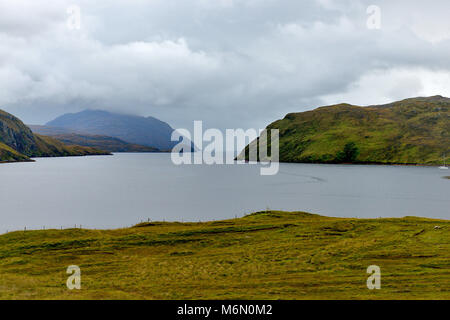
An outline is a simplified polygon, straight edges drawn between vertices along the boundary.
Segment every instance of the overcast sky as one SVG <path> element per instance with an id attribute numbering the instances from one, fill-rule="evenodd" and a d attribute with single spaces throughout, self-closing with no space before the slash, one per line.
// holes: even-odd
<path id="1" fill-rule="evenodd" d="M 450 0 L 417 1 L 413 0 L 309 0 L 101 0 L 0 0 L 0 108 L 17 115 L 29 124 L 42 124 L 64 113 L 81 111 L 88 108 L 158 117 L 176 128 L 192 126 L 192 120 L 204 120 L 206 127 L 229 128 L 262 128 L 289 112 L 309 110 L 322 105 L 343 102 L 366 105 L 383 103 L 408 97 L 438 95 L 450 96 Z M 369 29 L 366 22 L 373 15 L 366 10 L 372 3 L 381 9 L 380 29 Z M 80 29 L 74 28 L 74 15 L 67 12 L 73 5 L 80 7 Z"/>

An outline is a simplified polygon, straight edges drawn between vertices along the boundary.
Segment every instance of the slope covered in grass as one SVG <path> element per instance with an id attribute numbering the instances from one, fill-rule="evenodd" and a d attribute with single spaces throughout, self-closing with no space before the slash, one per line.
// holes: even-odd
<path id="1" fill-rule="evenodd" d="M 20 153 L 6 145 L 2 143 L 0 143 L 0 163 L 5 162 L 27 161 L 31 160 L 26 156 Z"/>
<path id="2" fill-rule="evenodd" d="M 37 125 L 27 125 L 34 133 L 52 137 L 62 142 L 67 145 L 75 145 L 91 147 L 110 152 L 159 152 L 159 149 L 142 145 L 129 143 L 118 138 L 102 135 L 96 135 L 79 132 L 65 128 Z"/>
<path id="3" fill-rule="evenodd" d="M 326 163 L 345 162 L 399 164 L 441 164 L 443 160 L 443 154 L 447 154 L 447 164 L 450 159 L 450 99 L 439 96 L 425 98 L 414 98 L 396 102 L 386 105 L 363 107 L 345 104 L 321 107 L 311 111 L 287 114 L 285 118 L 269 125 L 267 129 L 280 129 L 280 160 L 286 162 L 321 162 Z M 356 147 L 355 157 L 340 159 L 340 154 L 348 143 Z"/>
<path id="4" fill-rule="evenodd" d="M 58 140 L 68 145 L 77 145 L 91 147 L 111 152 L 157 152 L 160 151 L 156 148 L 140 145 L 136 144 L 128 143 L 120 139 L 112 137 L 99 135 L 88 135 L 72 133 L 70 134 L 60 134 L 52 136 L 53 138 Z"/>
<path id="5" fill-rule="evenodd" d="M 0 236 L 0 298 L 5 299 L 205 299 L 442 299 L 450 299 L 450 222 L 412 217 L 389 219 L 354 219 L 332 218 L 298 212 L 277 212 L 271 211 L 253 214 L 239 219 L 201 223 L 142 223 L 136 227 L 116 230 L 85 230 L 81 229 L 24 231 L 14 232 Z M 81 290 L 70 291 L 66 287 L 68 265 L 78 265 L 81 269 Z M 381 267 L 381 290 L 369 290 L 366 285 L 367 269 L 371 264 Z"/>
<path id="6" fill-rule="evenodd" d="M 38 151 L 33 156 L 40 157 L 67 156 L 74 156 L 97 155 L 106 155 L 110 153 L 96 148 L 75 145 L 67 145 L 60 141 L 54 138 L 35 134 L 35 140 L 38 147 Z"/>

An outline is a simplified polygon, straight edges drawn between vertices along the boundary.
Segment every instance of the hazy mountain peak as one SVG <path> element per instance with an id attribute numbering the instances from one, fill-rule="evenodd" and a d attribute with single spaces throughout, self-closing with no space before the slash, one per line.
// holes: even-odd
<path id="1" fill-rule="evenodd" d="M 71 145 L 71 146 L 66 145 L 52 138 L 35 134 L 18 118 L 4 111 L 0 110 L 0 162 L 5 161 L 28 161 L 29 157 L 52 156 L 70 156 L 81 155 L 106 154 L 108 153 L 97 149 Z"/>
<path id="2" fill-rule="evenodd" d="M 135 115 L 123 114 L 115 113 L 107 111 L 94 109 L 89 109 L 76 113 L 71 113 L 63 115 L 45 125 L 68 129 L 79 132 L 98 135 L 105 135 L 121 139 L 127 142 L 157 148 L 161 150 L 171 149 L 176 144 L 171 139 L 171 135 L 174 130 L 170 125 L 153 117 L 143 117 Z"/>

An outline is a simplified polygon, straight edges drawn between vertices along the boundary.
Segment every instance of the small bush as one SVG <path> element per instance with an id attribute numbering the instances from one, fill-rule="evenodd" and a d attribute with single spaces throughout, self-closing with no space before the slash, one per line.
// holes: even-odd
<path id="1" fill-rule="evenodd" d="M 350 142 L 345 145 L 343 150 L 338 152 L 336 155 L 335 161 L 338 163 L 354 163 L 359 155 L 359 149 L 354 142 Z"/>

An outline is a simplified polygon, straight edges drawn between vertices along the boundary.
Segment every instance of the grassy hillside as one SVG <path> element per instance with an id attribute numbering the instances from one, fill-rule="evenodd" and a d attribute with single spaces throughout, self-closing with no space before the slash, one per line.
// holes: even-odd
<path id="1" fill-rule="evenodd" d="M 1 110 L 0 111 L 0 142 L 8 146 L 16 151 L 16 152 L 25 156 L 30 156 L 34 154 L 37 150 L 37 148 L 34 135 L 30 129 L 21 121 L 14 116 Z"/>
<path id="2" fill-rule="evenodd" d="M 38 147 L 38 151 L 33 156 L 40 157 L 68 156 L 74 156 L 97 155 L 106 155 L 110 153 L 102 150 L 90 147 L 81 146 L 77 145 L 67 145 L 60 141 L 54 138 L 35 134 L 35 140 Z"/>
<path id="3" fill-rule="evenodd" d="M 20 153 L 6 145 L 2 143 L 0 143 L 0 163 L 5 162 L 27 161 L 31 160 L 26 156 Z"/>
<path id="4" fill-rule="evenodd" d="M 110 154 L 107 152 L 93 148 L 77 146 L 68 146 L 57 140 L 49 137 L 34 134 L 22 121 L 10 114 L 0 110 L 0 162 L 26 161 L 30 161 L 30 157 L 44 157 L 67 156 L 72 156 Z"/>
<path id="5" fill-rule="evenodd" d="M 443 160 L 443 154 L 447 154 L 447 164 L 450 159 L 450 99 L 437 96 L 426 98 L 414 98 L 379 106 L 362 107 L 346 104 L 342 104 L 318 108 L 307 112 L 289 114 L 283 119 L 270 124 L 268 129 L 280 129 L 280 160 L 286 162 L 323 162 L 327 163 L 346 162 L 369 163 L 404 164 L 440 164 Z M 346 157 L 343 151 L 347 144 L 350 155 Z"/>
<path id="6" fill-rule="evenodd" d="M 156 148 L 140 145 L 128 143 L 120 139 L 112 137 L 107 136 L 95 135 L 86 135 L 71 133 L 73 134 L 63 134 L 53 135 L 52 138 L 56 139 L 68 145 L 77 145 L 91 147 L 111 152 L 157 152 L 160 151 Z"/>
<path id="7" fill-rule="evenodd" d="M 24 231 L 13 232 L 0 236 L 0 299 L 280 299 L 450 299 L 450 222 L 412 217 L 392 219 L 354 219 L 332 218 L 298 212 L 270 212 L 255 213 L 239 219 L 201 223 L 144 223 L 132 228 L 113 230 L 85 230 L 81 229 Z M 70 291 L 66 287 L 68 265 L 78 265 L 81 269 L 81 290 Z M 381 290 L 367 290 L 367 268 L 370 264 L 381 267 Z"/>
<path id="8" fill-rule="evenodd" d="M 110 152 L 158 152 L 160 151 L 156 148 L 135 144 L 129 143 L 118 138 L 102 135 L 94 135 L 82 132 L 80 132 L 64 128 L 55 127 L 39 125 L 27 125 L 34 133 L 52 137 L 62 142 L 67 145 L 75 145 L 91 147 Z"/>

